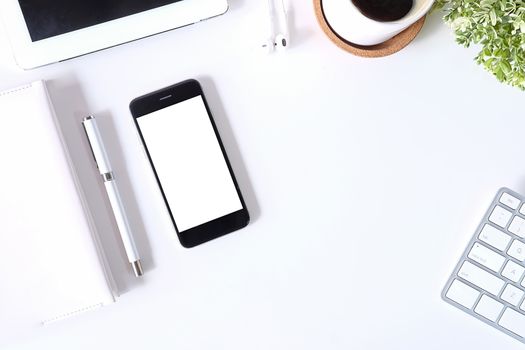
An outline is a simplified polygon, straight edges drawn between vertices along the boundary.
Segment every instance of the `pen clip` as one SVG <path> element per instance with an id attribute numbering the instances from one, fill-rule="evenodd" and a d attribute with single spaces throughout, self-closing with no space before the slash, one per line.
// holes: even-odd
<path id="1" fill-rule="evenodd" d="M 85 124 L 86 121 L 93 119 L 92 115 L 87 117 L 85 117 L 82 122 L 83 129 L 87 139 L 92 156 L 96 166 L 97 166 L 97 169 L 99 169 L 98 163 L 97 163 L 94 151 L 92 146 L 91 141 L 87 132 L 87 130 Z"/>

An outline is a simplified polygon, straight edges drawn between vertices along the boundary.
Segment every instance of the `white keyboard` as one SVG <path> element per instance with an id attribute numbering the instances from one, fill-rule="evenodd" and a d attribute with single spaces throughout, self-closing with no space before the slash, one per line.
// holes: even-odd
<path id="1" fill-rule="evenodd" d="M 525 198 L 518 194 L 506 188 L 501 188 L 476 231 L 443 291 L 442 296 L 444 300 L 483 321 L 525 343 L 525 234 Z"/>

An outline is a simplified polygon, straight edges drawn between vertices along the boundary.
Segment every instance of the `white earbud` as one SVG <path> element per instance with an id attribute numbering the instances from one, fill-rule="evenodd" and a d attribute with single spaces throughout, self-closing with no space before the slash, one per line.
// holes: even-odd
<path id="1" fill-rule="evenodd" d="M 268 40 L 261 46 L 269 53 L 275 50 L 279 51 L 283 51 L 288 48 L 289 44 L 288 26 L 287 15 L 284 0 L 268 0 L 268 6 L 270 25 L 270 34 Z M 275 6 L 274 1 L 280 2 L 280 6 Z"/>
<path id="2" fill-rule="evenodd" d="M 263 50 L 267 53 L 269 54 L 270 53 L 274 50 L 275 46 L 274 40 L 272 38 L 268 38 L 264 44 L 262 46 Z"/>
<path id="3" fill-rule="evenodd" d="M 275 38 L 275 46 L 278 51 L 282 51 L 288 48 L 288 39 L 285 35 L 281 34 L 278 34 Z"/>

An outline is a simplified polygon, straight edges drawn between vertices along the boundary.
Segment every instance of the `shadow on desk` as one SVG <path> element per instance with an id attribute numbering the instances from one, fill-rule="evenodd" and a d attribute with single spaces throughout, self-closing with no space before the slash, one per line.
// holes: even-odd
<path id="1" fill-rule="evenodd" d="M 84 100 L 82 89 L 74 76 L 69 75 L 48 82 L 49 92 L 53 101 L 58 121 L 63 132 L 64 138 L 96 226 L 97 233 L 116 284 L 117 291 L 122 294 L 141 284 L 142 280 L 135 277 L 132 271 L 123 247 L 115 220 L 100 175 L 97 171 L 81 122 L 85 116 L 89 115 L 89 110 Z M 145 272 L 154 268 L 151 249 L 129 177 L 127 176 L 122 149 L 115 126 L 109 113 L 97 114 L 97 120 L 109 154 L 111 158 L 113 169 L 121 190 L 122 201 L 129 215 L 130 224 L 134 229 L 133 233 Z"/>

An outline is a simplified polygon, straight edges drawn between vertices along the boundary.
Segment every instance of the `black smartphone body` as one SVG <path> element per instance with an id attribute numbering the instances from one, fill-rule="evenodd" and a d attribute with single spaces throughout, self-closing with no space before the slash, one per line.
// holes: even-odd
<path id="1" fill-rule="evenodd" d="M 159 90 L 133 100 L 129 106 L 143 145 L 159 186 L 173 224 L 180 241 L 184 247 L 190 248 L 244 227 L 249 223 L 249 215 L 216 126 L 200 85 L 196 80 L 188 80 L 178 84 Z"/>

